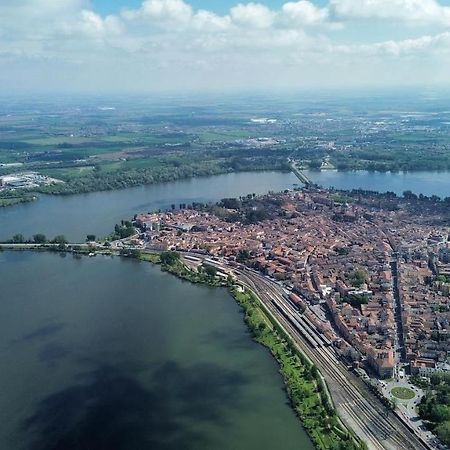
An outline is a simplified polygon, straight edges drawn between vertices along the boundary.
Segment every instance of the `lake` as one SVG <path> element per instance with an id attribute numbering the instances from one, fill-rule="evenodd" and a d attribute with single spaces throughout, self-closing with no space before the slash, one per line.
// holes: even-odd
<path id="1" fill-rule="evenodd" d="M 137 213 L 169 208 L 172 204 L 217 201 L 226 197 L 234 197 L 251 193 L 263 194 L 270 190 L 277 191 L 291 187 L 297 180 L 293 173 L 271 172 L 235 173 L 209 177 L 205 177 L 119 190 L 68 196 L 41 196 L 38 201 L 7 208 L 0 208 L 0 240 L 10 239 L 15 233 L 21 233 L 28 237 L 38 233 L 45 233 L 49 238 L 62 233 L 72 242 L 85 241 L 87 233 L 105 237 L 112 232 L 115 224 L 124 219 L 129 220 Z"/>
<path id="2" fill-rule="evenodd" d="M 381 192 L 391 191 L 401 196 L 405 190 L 410 190 L 417 194 L 421 194 L 429 196 L 433 195 L 437 195 L 442 198 L 450 196 L 450 172 L 404 172 L 394 173 L 386 172 L 352 171 L 343 172 L 331 170 L 326 170 L 322 171 L 305 171 L 308 177 L 316 183 L 325 187 L 332 187 L 346 190 L 359 188 Z"/>
<path id="3" fill-rule="evenodd" d="M 96 450 L 171 449 L 279 449 L 313 449 L 309 439 L 288 405 L 276 363 L 265 349 L 253 342 L 242 320 L 240 309 L 225 290 L 196 286 L 180 281 L 148 264 L 130 260 L 104 258 L 78 259 L 51 254 L 2 252 L 0 256 L 1 293 L 0 338 L 0 383 L 2 390 L 0 397 L 0 448 L 8 450 L 44 450 L 92 448 Z M 64 234 L 72 241 L 84 240 L 89 232 L 103 237 L 113 229 L 114 224 L 139 212 L 170 208 L 171 204 L 216 201 L 223 198 L 292 188 L 298 181 L 293 174 L 276 172 L 228 174 L 129 189 L 63 197 L 43 196 L 35 203 L 0 209 L 0 239 L 6 239 L 19 232 L 27 236 L 40 232 L 49 235 Z M 407 189 L 428 195 L 450 196 L 449 173 L 420 173 L 402 174 L 322 171 L 306 173 L 313 181 L 327 187 L 346 189 L 358 188 L 401 193 Z"/>
<path id="4" fill-rule="evenodd" d="M 245 172 L 193 179 L 127 189 L 69 196 L 41 196 L 38 201 L 7 208 L 0 208 L 0 240 L 10 239 L 15 233 L 23 233 L 27 238 L 37 233 L 44 233 L 50 238 L 62 233 L 72 242 L 85 240 L 87 233 L 103 237 L 109 234 L 120 220 L 132 218 L 136 213 L 170 208 L 172 204 L 216 201 L 226 197 L 234 197 L 251 193 L 259 194 L 291 188 L 300 181 L 291 173 L 281 172 Z M 360 188 L 382 192 L 393 191 L 400 195 L 408 189 L 418 194 L 445 196 L 450 196 L 450 172 L 381 173 L 371 172 L 305 171 L 311 180 L 323 186 L 344 189 Z"/>
<path id="5" fill-rule="evenodd" d="M 171 449 L 257 450 L 261 449 L 312 450 L 312 444 L 288 404 L 277 365 L 267 350 L 253 342 L 243 321 L 241 310 L 226 290 L 194 285 L 181 281 L 149 264 L 132 260 L 102 257 L 78 259 L 49 253 L 3 252 L 0 256 L 0 272 L 3 281 L 0 297 L 0 386 L 0 448 L 7 450 L 120 450 Z"/>

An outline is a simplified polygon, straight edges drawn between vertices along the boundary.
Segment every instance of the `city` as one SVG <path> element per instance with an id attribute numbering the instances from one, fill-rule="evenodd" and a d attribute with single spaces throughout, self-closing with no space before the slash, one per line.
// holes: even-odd
<path id="1" fill-rule="evenodd" d="M 224 199 L 216 205 L 184 205 L 164 213 L 137 214 L 135 221 L 142 231 L 141 239 L 133 243 L 149 250 L 186 252 L 203 255 L 241 267 L 245 266 L 281 283 L 290 293 L 287 307 L 303 310 L 310 327 L 320 332 L 333 347 L 337 355 L 351 365 L 362 378 L 372 384 L 390 400 L 395 399 L 393 392 L 400 388 L 412 393 L 411 402 L 397 402 L 407 418 L 417 427 L 416 407 L 423 395 L 406 379 L 449 373 L 447 336 L 450 316 L 449 301 L 449 218 L 441 215 L 441 206 L 427 199 L 426 213 L 419 201 L 372 193 L 354 192 L 347 193 L 313 189 L 309 191 L 294 191 L 257 197 L 252 195 L 239 199 Z M 271 216 L 256 219 L 259 210 Z"/>
<path id="2" fill-rule="evenodd" d="M 450 450 L 450 0 L 0 0 L 0 450 Z"/>

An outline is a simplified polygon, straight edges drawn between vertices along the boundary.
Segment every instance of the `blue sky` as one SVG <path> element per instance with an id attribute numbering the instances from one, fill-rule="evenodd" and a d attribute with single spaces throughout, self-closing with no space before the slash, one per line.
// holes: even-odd
<path id="1" fill-rule="evenodd" d="M 92 0 L 95 9 L 103 14 L 111 14 L 120 11 L 123 7 L 136 8 L 140 5 L 141 0 Z M 193 0 L 189 3 L 195 8 L 212 10 L 219 14 L 223 14 L 227 13 L 229 9 L 239 3 L 246 3 L 239 0 Z M 272 8 L 279 8 L 287 1 L 281 0 L 265 0 L 259 2 Z M 319 6 L 323 6 L 327 4 L 326 0 L 315 0 L 313 3 Z M 450 0 L 442 0 L 440 4 L 450 6 Z"/>
<path id="2" fill-rule="evenodd" d="M 443 86 L 450 87 L 450 0 L 252 0 L 84 0 L 0 0 L 0 92 L 31 90 L 61 90 L 90 92 L 111 91 L 220 90 L 352 87 Z"/>
<path id="3" fill-rule="evenodd" d="M 118 12 L 124 7 L 135 8 L 139 6 L 142 0 L 93 0 L 93 4 L 96 10 L 104 14 L 109 14 Z M 230 8 L 241 2 L 238 0 L 194 0 L 189 3 L 196 9 L 206 9 L 214 11 L 219 14 L 226 14 Z M 260 2 L 272 8 L 280 8 L 285 2 L 282 0 L 269 0 Z M 313 2 L 318 5 L 324 5 L 327 1 L 322 0 L 318 1 Z"/>

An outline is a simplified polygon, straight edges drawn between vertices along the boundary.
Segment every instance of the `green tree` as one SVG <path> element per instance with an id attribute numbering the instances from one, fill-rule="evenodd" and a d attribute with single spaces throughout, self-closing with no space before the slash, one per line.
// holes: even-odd
<path id="1" fill-rule="evenodd" d="M 310 168 L 313 169 L 320 169 L 322 165 L 322 160 L 318 159 L 312 159 L 314 160 L 310 160 L 309 165 Z"/>
<path id="2" fill-rule="evenodd" d="M 90 234 L 88 234 L 86 240 L 88 242 L 94 242 L 96 239 L 96 235 Z"/>
<path id="3" fill-rule="evenodd" d="M 64 235 L 57 235 L 52 241 L 52 243 L 57 244 L 64 244 L 64 245 L 68 243 L 68 241 Z"/>
<path id="4" fill-rule="evenodd" d="M 366 270 L 361 268 L 358 268 L 349 274 L 349 280 L 354 287 L 360 287 L 368 280 L 369 276 Z"/>
<path id="5" fill-rule="evenodd" d="M 266 330 L 267 326 L 264 322 L 261 322 L 258 326 L 258 333 L 261 334 Z"/>
<path id="6" fill-rule="evenodd" d="M 115 225 L 113 238 L 116 239 L 124 239 L 129 237 L 135 234 L 137 232 L 131 223 L 131 222 L 126 221 L 122 221 L 121 225 L 117 224 Z"/>
<path id="7" fill-rule="evenodd" d="M 438 436 L 441 441 L 447 445 L 450 445 L 450 421 L 447 421 L 437 426 L 435 430 L 436 435 Z"/>
<path id="8" fill-rule="evenodd" d="M 139 259 L 141 256 L 141 251 L 137 249 L 134 249 L 130 250 L 129 254 L 131 257 Z"/>
<path id="9" fill-rule="evenodd" d="M 164 265 L 168 265 L 170 266 L 175 264 L 180 260 L 180 256 L 177 252 L 169 251 L 165 251 L 167 252 L 162 252 L 160 256 L 161 262 Z"/>
<path id="10" fill-rule="evenodd" d="M 203 268 L 207 276 L 211 277 L 212 278 L 216 276 L 217 274 L 217 268 L 211 265 L 203 265 Z"/>
<path id="11" fill-rule="evenodd" d="M 418 199 L 418 196 L 411 191 L 409 190 L 407 190 L 403 192 L 403 197 L 408 200 L 412 200 L 413 201 Z"/>
<path id="12" fill-rule="evenodd" d="M 18 233 L 20 234 L 15 234 L 12 239 L 12 241 L 14 244 L 18 244 L 26 242 L 25 241 L 23 234 Z"/>
<path id="13" fill-rule="evenodd" d="M 47 241 L 46 235 L 38 233 L 40 234 L 34 234 L 33 239 L 34 243 L 39 244 L 45 244 Z"/>
<path id="14" fill-rule="evenodd" d="M 219 205 L 227 209 L 238 209 L 241 207 L 241 203 L 238 199 L 234 198 L 225 198 L 220 201 Z"/>
<path id="15" fill-rule="evenodd" d="M 245 263 L 247 261 L 251 258 L 251 255 L 249 251 L 245 249 L 242 249 L 241 251 L 240 249 L 236 257 L 236 260 L 241 263 Z"/>
<path id="16" fill-rule="evenodd" d="M 446 405 L 442 404 L 434 404 L 431 409 L 430 418 L 431 421 L 438 423 L 444 422 L 450 420 L 450 407 Z"/>

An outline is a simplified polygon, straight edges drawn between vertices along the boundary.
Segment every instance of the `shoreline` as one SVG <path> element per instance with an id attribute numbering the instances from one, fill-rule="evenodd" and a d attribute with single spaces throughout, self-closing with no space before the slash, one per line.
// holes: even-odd
<path id="1" fill-rule="evenodd" d="M 152 182 L 139 182 L 135 184 L 113 186 L 106 188 L 89 188 L 81 190 L 55 191 L 40 189 L 19 193 L 18 197 L 11 198 L 11 203 L 7 197 L 3 198 L 0 195 L 0 208 L 7 208 L 35 202 L 39 200 L 41 195 L 52 197 L 71 197 L 106 192 L 122 191 L 135 188 L 168 184 L 183 181 L 207 178 L 231 174 L 267 172 L 292 173 L 295 175 L 291 170 L 279 168 L 271 169 L 262 169 L 256 168 L 252 170 L 251 168 L 243 170 L 232 170 L 226 168 L 223 170 L 219 170 L 212 173 L 190 176 L 179 176 L 172 179 L 151 181 Z M 450 173 L 449 169 L 435 170 L 437 169 L 403 170 L 396 171 L 392 170 L 371 170 L 363 168 L 350 168 L 346 169 L 330 168 L 323 168 L 319 169 L 311 168 L 305 168 L 310 174 L 319 173 L 328 173 L 332 172 L 350 175 L 360 173 L 365 173 L 396 176 L 400 175 L 404 176 L 425 173 L 434 173 L 439 174 L 446 173 Z M 388 191 L 372 191 L 382 194 Z M 412 192 L 418 195 L 421 193 L 413 190 Z M 364 190 L 364 188 L 354 188 L 360 190 Z M 345 191 L 350 189 L 336 189 Z M 303 183 L 299 180 L 298 186 Z M 26 196 L 30 193 L 31 197 Z M 26 194 L 22 197 L 20 194 Z M 440 198 L 445 199 L 445 196 Z"/>
<path id="2" fill-rule="evenodd" d="M 119 254 L 118 256 L 131 258 L 157 266 L 163 271 L 175 276 L 183 281 L 215 288 L 221 287 L 226 288 L 235 301 L 242 309 L 244 322 L 251 333 L 254 341 L 267 349 L 279 366 L 279 372 L 283 379 L 284 388 L 291 407 L 315 447 L 320 450 L 327 450 L 332 445 L 337 445 L 344 450 L 363 450 L 367 448 L 366 444 L 357 437 L 353 431 L 346 428 L 340 419 L 335 409 L 325 381 L 317 368 L 303 352 L 293 345 L 290 338 L 267 310 L 257 295 L 252 290 L 245 288 L 240 292 L 238 284 L 217 280 L 211 277 L 200 278 L 194 270 L 182 262 L 172 265 L 166 265 L 161 262 L 160 255 L 156 253 L 144 253 L 139 255 Z M 305 395 L 305 383 L 309 383 L 310 395 Z M 312 406 L 307 402 L 318 398 L 319 403 Z M 314 423 L 315 417 L 321 421 Z"/>
<path id="3" fill-rule="evenodd" d="M 344 450 L 363 450 L 368 447 L 350 430 L 342 423 L 335 409 L 325 381 L 317 368 L 303 352 L 294 345 L 289 337 L 275 319 L 266 309 L 256 293 L 248 288 L 239 291 L 239 285 L 235 283 L 223 282 L 218 284 L 210 283 L 199 281 L 194 282 L 212 287 L 225 287 L 243 311 L 245 324 L 252 334 L 252 339 L 267 349 L 278 364 L 280 373 L 283 379 L 284 388 L 291 407 L 316 448 L 321 450 L 325 450 L 334 444 L 341 445 Z M 162 270 L 172 274 L 183 280 L 193 282 L 190 277 L 173 267 L 164 266 L 160 264 Z M 318 398 L 318 404 L 311 406 L 310 401 Z M 182 263 L 190 274 L 195 272 Z"/>
<path id="4" fill-rule="evenodd" d="M 272 169 L 264 168 L 263 169 L 255 168 L 256 169 L 236 170 L 230 170 L 228 169 L 216 171 L 212 173 L 189 176 L 180 176 L 172 179 L 152 181 L 126 185 L 116 186 L 105 188 L 78 190 L 53 192 L 51 190 L 39 189 L 31 191 L 26 191 L 26 193 L 32 194 L 32 198 L 17 201 L 13 203 L 4 204 L 1 202 L 2 198 L 0 196 L 0 208 L 6 208 L 16 206 L 25 203 L 31 203 L 39 200 L 40 196 L 57 197 L 71 197 L 106 192 L 123 191 L 129 189 L 161 185 L 185 181 L 200 179 L 205 179 L 218 176 L 246 173 L 261 173 L 268 172 L 291 173 L 291 171 L 287 169 L 284 170 L 279 168 Z"/>
<path id="5" fill-rule="evenodd" d="M 144 253 L 131 251 L 127 253 L 109 249 L 88 249 L 59 248 L 55 245 L 46 247 L 37 245 L 19 246 L 0 244 L 0 250 L 49 252 L 66 254 L 72 253 L 73 257 L 90 256 L 94 255 L 129 258 L 159 266 L 160 270 L 175 276 L 181 280 L 214 288 L 221 287 L 226 288 L 235 301 L 242 309 L 244 322 L 252 335 L 252 340 L 266 348 L 277 363 L 279 372 L 283 380 L 283 386 L 291 407 L 315 448 L 319 450 L 328 450 L 332 444 L 343 450 L 364 450 L 368 447 L 350 430 L 341 421 L 336 411 L 324 379 L 317 368 L 304 353 L 293 344 L 290 338 L 267 310 L 254 292 L 248 288 L 241 288 L 235 281 L 223 280 L 197 272 L 180 260 L 173 264 L 163 264 L 158 253 Z"/>

